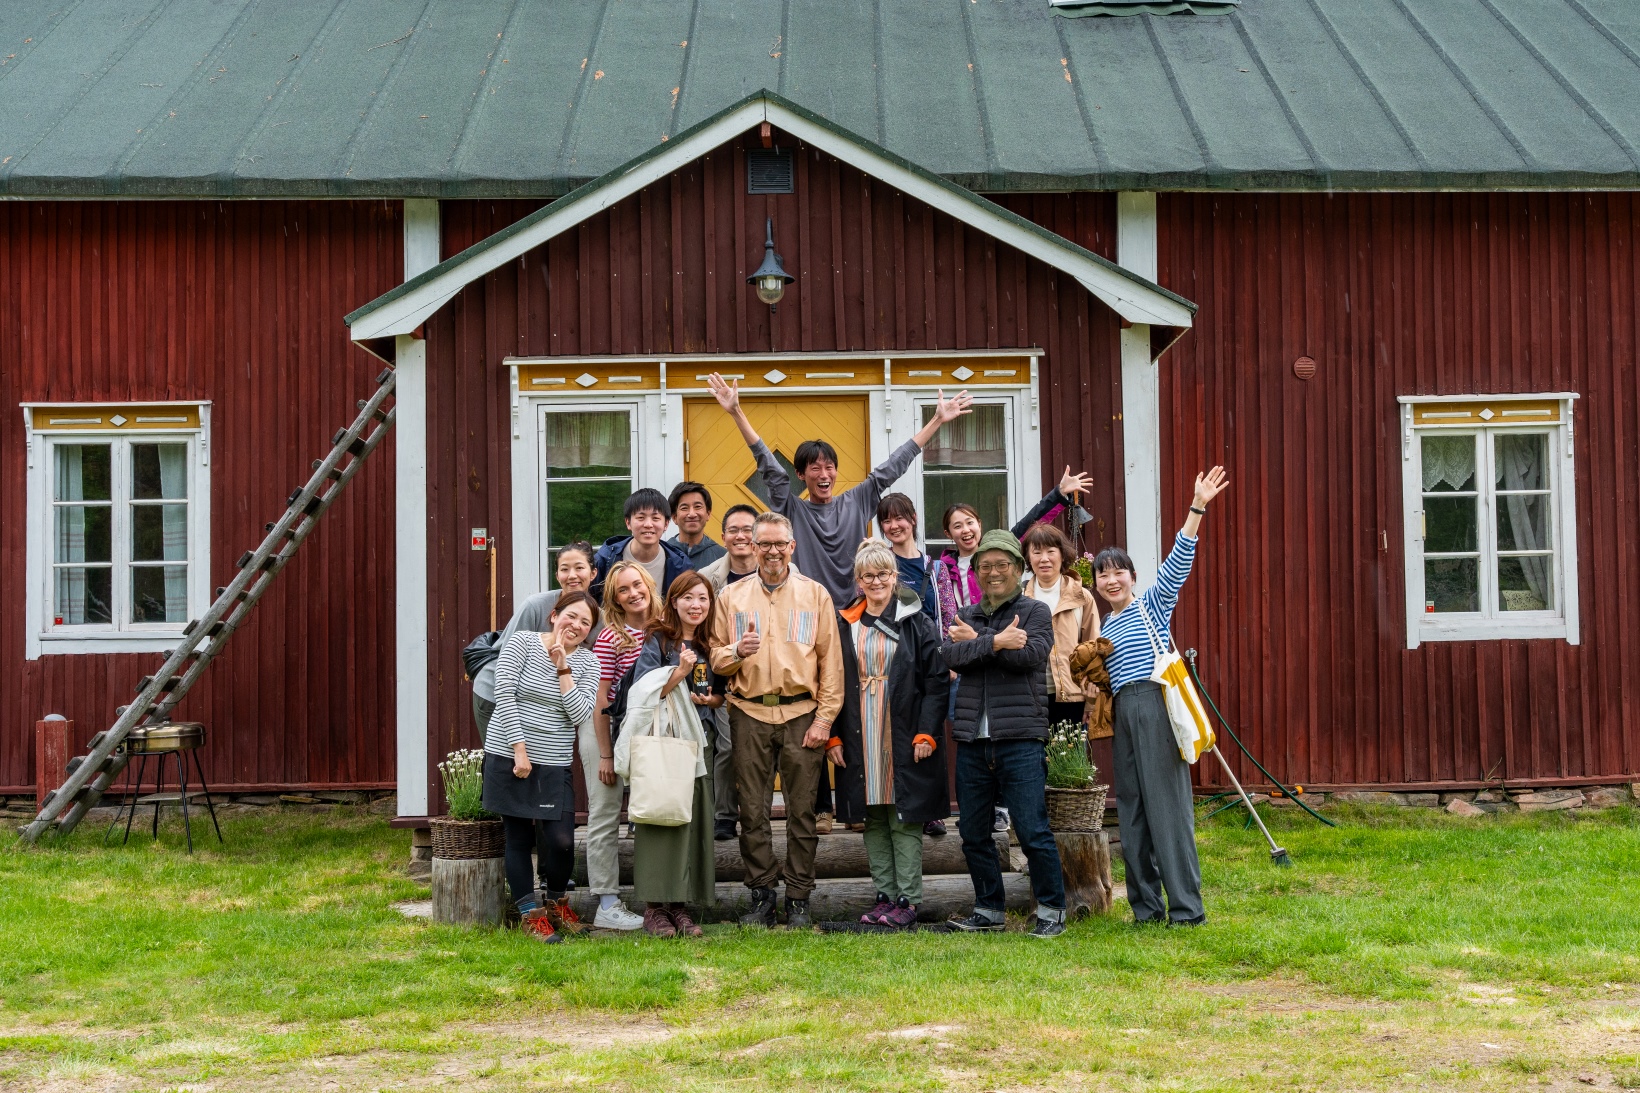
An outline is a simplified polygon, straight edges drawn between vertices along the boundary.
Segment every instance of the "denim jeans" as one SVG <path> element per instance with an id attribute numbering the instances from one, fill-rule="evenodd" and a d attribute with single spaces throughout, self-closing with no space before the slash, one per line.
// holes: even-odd
<path id="1" fill-rule="evenodd" d="M 957 742 L 956 746 L 959 829 L 978 907 L 999 912 L 1005 909 L 1005 890 L 993 832 L 994 808 L 1007 806 L 1022 850 L 1027 858 L 1033 895 L 1041 907 L 1062 910 L 1065 902 L 1061 867 L 1055 840 L 1048 827 L 1045 802 L 1045 743 L 1031 740 Z"/>

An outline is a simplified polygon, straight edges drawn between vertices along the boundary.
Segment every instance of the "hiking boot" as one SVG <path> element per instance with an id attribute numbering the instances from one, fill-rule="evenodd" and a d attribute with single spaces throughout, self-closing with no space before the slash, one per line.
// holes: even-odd
<path id="1" fill-rule="evenodd" d="M 772 929 L 776 924 L 776 898 L 774 890 L 770 888 L 751 888 L 752 903 L 748 912 L 740 917 L 740 924 L 744 926 L 760 926 Z"/>
<path id="2" fill-rule="evenodd" d="M 600 906 L 594 917 L 593 924 L 595 928 L 626 932 L 638 930 L 643 926 L 643 918 L 632 912 L 620 900 L 607 907 Z"/>
<path id="3" fill-rule="evenodd" d="M 832 813 L 824 812 L 815 814 L 815 830 L 817 835 L 826 835 L 832 832 L 834 824 L 834 817 Z"/>
<path id="4" fill-rule="evenodd" d="M 643 928 L 649 935 L 659 938 L 674 938 L 678 931 L 670 913 L 663 905 L 651 904 L 646 907 L 643 917 Z"/>
<path id="5" fill-rule="evenodd" d="M 863 914 L 859 921 L 864 924 L 880 925 L 884 916 L 894 909 L 895 904 L 885 893 L 879 892 L 876 895 L 876 903 L 871 909 Z"/>
<path id="6" fill-rule="evenodd" d="M 698 937 L 703 936 L 703 931 L 699 925 L 695 923 L 685 906 L 679 905 L 668 909 L 678 935 L 688 937 Z"/>
<path id="7" fill-rule="evenodd" d="M 902 896 L 896 902 L 891 910 L 880 919 L 881 924 L 900 930 L 908 930 L 915 924 L 918 916 L 918 907 L 910 903 L 908 897 Z"/>
<path id="8" fill-rule="evenodd" d="M 520 927 L 526 934 L 543 943 L 561 943 L 563 939 L 554 929 L 545 908 L 538 907 L 521 913 Z"/>
<path id="9" fill-rule="evenodd" d="M 737 838 L 736 821 L 732 820 L 717 820 L 714 826 L 714 841 L 730 841 Z"/>
<path id="10" fill-rule="evenodd" d="M 924 834 L 931 837 L 944 836 L 947 832 L 947 827 L 944 820 L 936 819 L 925 822 L 924 829 Z"/>
<path id="11" fill-rule="evenodd" d="M 1030 937 L 1041 938 L 1054 938 L 1063 934 L 1066 928 L 1063 921 L 1057 919 L 1053 920 L 1036 917 L 1029 933 Z"/>
<path id="12" fill-rule="evenodd" d="M 994 810 L 993 825 L 993 831 L 999 833 L 1008 831 L 1011 825 L 1011 817 L 1008 808 L 998 807 Z"/>
<path id="13" fill-rule="evenodd" d="M 568 896 L 564 895 L 543 905 L 549 919 L 557 932 L 566 937 L 575 937 L 584 934 L 588 928 L 575 911 L 570 907 Z"/>
<path id="14" fill-rule="evenodd" d="M 786 920 L 787 928 L 795 930 L 808 929 L 813 925 L 809 913 L 809 902 L 807 898 L 795 899 L 788 897 L 785 901 Z"/>
<path id="15" fill-rule="evenodd" d="M 991 918 L 981 914 L 977 910 L 966 917 L 949 919 L 947 925 L 952 929 L 962 932 L 1003 932 L 1005 928 L 1005 921 Z"/>

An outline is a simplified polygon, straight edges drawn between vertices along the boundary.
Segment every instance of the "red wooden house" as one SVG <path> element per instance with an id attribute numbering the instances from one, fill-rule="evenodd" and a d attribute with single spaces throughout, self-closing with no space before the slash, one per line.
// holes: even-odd
<path id="1" fill-rule="evenodd" d="M 383 459 L 366 468 L 180 712 L 212 727 L 206 773 L 222 789 L 396 788 L 406 816 L 436 808 L 430 762 L 474 738 L 457 650 L 490 622 L 491 553 L 471 549 L 474 528 L 494 539 L 498 611 L 547 582 L 554 548 L 611 529 L 610 499 L 692 476 L 727 501 L 755 495 L 750 459 L 702 389 L 707 371 L 736 374 L 777 448 L 823 430 L 855 477 L 917 427 L 935 389 L 967 386 L 982 406 L 901 481 L 926 517 L 960 496 L 1002 523 L 1025 509 L 1066 462 L 1095 475 L 1086 544 L 1122 543 L 1152 571 L 1182 514 L 1194 470 L 1222 461 L 1235 483 L 1210 523 L 1176 628 L 1226 712 L 1274 772 L 1311 787 L 1457 787 L 1627 782 L 1640 770 L 1640 649 L 1621 620 L 1640 609 L 1640 544 L 1624 516 L 1640 497 L 1640 404 L 1635 362 L 1640 172 L 1640 25 L 1622 4 L 1504 0 L 1464 12 L 1377 0 L 1263 0 L 1123 18 L 1126 0 L 849 6 L 470 5 L 420 14 L 360 0 L 274 14 L 247 3 L 81 10 L 23 1 L 0 20 L 0 255 L 0 501 L 0 794 L 33 792 L 33 722 L 51 712 L 100 729 L 258 538 L 386 358 L 398 369 L 397 424 Z M 747 286 L 770 222 L 793 283 L 773 310 Z"/>

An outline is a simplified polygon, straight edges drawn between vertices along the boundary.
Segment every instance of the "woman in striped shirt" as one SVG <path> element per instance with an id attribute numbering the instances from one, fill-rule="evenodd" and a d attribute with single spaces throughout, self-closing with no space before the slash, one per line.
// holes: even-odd
<path id="1" fill-rule="evenodd" d="M 1136 922 L 1166 922 L 1173 925 L 1197 925 L 1205 922 L 1194 833 L 1194 805 L 1188 764 L 1178 753 L 1160 684 L 1151 681 L 1158 649 L 1168 649 L 1172 614 L 1194 559 L 1198 532 L 1208 504 L 1229 485 L 1222 466 L 1196 477 L 1194 498 L 1182 528 L 1152 587 L 1135 595 L 1136 573 L 1132 559 L 1120 548 L 1105 548 L 1094 559 L 1095 586 L 1112 609 L 1098 631 L 1114 646 L 1105 659 L 1114 698 L 1113 743 L 1117 803 L 1129 900 Z"/>
<path id="2" fill-rule="evenodd" d="M 576 934 L 582 928 L 566 897 L 574 856 L 574 805 L 571 769 L 579 724 L 591 717 L 597 689 L 598 663 L 584 644 L 600 616 L 596 604 L 586 592 L 568 592 L 560 598 L 551 616 L 552 633 L 517 632 L 503 645 L 496 667 L 496 706 L 486 732 L 483 783 L 483 806 L 504 820 L 506 876 L 525 928 L 542 941 L 561 941 L 560 931 Z M 535 891 L 531 852 L 537 849 L 545 906 Z"/>
<path id="3" fill-rule="evenodd" d="M 614 734 L 620 726 L 612 727 L 607 712 L 619 681 L 639 658 L 647 628 L 656 613 L 659 598 L 651 575 L 642 564 L 621 560 L 610 566 L 604 582 L 604 611 L 606 626 L 598 634 L 593 647 L 600 667 L 595 717 L 585 731 L 593 736 L 597 759 L 595 770 L 589 760 L 585 767 L 588 792 L 587 849 L 589 891 L 600 900 L 593 925 L 605 929 L 631 931 L 643 927 L 644 919 L 626 907 L 619 897 L 618 837 L 623 788 L 614 768 Z"/>

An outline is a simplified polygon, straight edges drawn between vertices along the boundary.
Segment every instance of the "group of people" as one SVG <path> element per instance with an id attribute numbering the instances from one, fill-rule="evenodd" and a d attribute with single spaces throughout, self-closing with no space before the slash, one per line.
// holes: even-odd
<path id="1" fill-rule="evenodd" d="M 549 943 L 586 930 L 567 898 L 574 857 L 573 762 L 581 762 L 587 792 L 587 886 L 599 901 L 591 925 L 667 937 L 700 935 L 693 911 L 714 901 L 714 840 L 739 839 L 750 903 L 742 925 L 808 927 L 818 839 L 836 821 L 861 832 L 878 900 L 860 921 L 879 928 L 910 928 L 921 909 L 923 835 L 943 834 L 954 762 L 960 839 L 974 888 L 973 911 L 948 923 L 967 933 L 1004 929 L 1005 891 L 994 833 L 1011 825 L 1026 856 L 1036 909 L 1031 935 L 1054 938 L 1064 931 L 1064 880 L 1046 812 L 1045 749 L 1053 723 L 1082 720 L 1096 702 L 1113 702 L 1116 795 L 1130 904 L 1137 922 L 1203 923 L 1189 769 L 1175 746 L 1160 686 L 1149 679 L 1193 556 L 1205 507 L 1228 483 L 1221 467 L 1198 476 L 1190 511 L 1153 586 L 1139 593 L 1133 561 L 1119 548 L 1101 550 L 1092 566 L 1106 618 L 1073 570 L 1074 547 L 1050 520 L 1092 481 L 1067 469 L 1060 482 L 1012 529 L 985 529 L 974 506 L 952 504 L 941 521 L 953 547 L 936 560 L 917 544 L 915 503 L 890 488 L 942 426 L 971 411 L 968 393 L 939 398 L 928 423 L 855 487 L 837 494 L 838 454 L 826 440 L 805 441 L 794 454 L 795 482 L 746 419 L 736 387 L 714 373 L 710 387 L 750 447 L 770 500 L 766 511 L 736 504 L 721 516 L 722 545 L 707 535 L 713 499 L 700 483 L 634 491 L 623 508 L 628 534 L 559 550 L 554 590 L 525 598 L 503 633 L 497 658 L 474 677 L 474 710 L 484 742 L 484 804 L 504 819 L 507 880 L 524 928 Z M 631 739 L 681 687 L 693 716 L 670 720 L 670 732 L 695 742 L 698 758 L 690 822 L 677 826 L 634 823 L 632 910 L 620 898 L 618 840 Z M 1107 638 L 1108 691 L 1102 695 L 1071 664 L 1078 647 Z M 777 859 L 771 819 L 777 774 L 785 812 L 785 857 Z M 883 537 L 865 538 L 874 519 Z"/>

